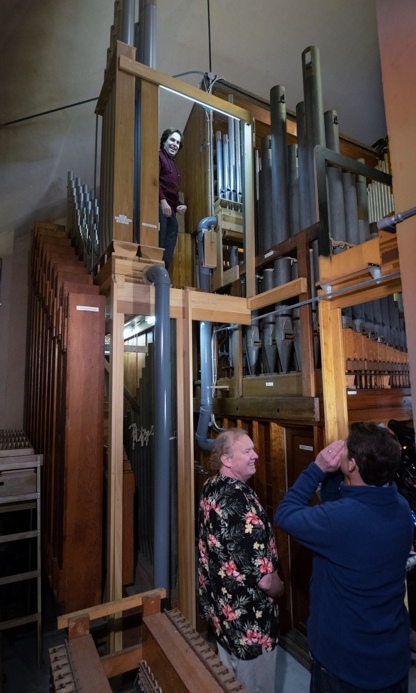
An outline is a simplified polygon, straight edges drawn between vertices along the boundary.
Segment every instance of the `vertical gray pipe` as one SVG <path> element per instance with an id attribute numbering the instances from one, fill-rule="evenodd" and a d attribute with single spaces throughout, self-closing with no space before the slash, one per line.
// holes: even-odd
<path id="1" fill-rule="evenodd" d="M 345 215 L 344 195 L 343 191 L 342 172 L 339 168 L 333 166 L 327 166 L 327 178 L 329 205 L 329 220 L 331 237 L 335 241 L 346 241 Z M 339 126 L 337 112 L 333 110 L 325 112 L 324 117 L 326 141 L 327 148 L 339 153 Z M 332 252 L 337 253 L 341 251 L 340 246 L 335 246 Z"/>
<path id="2" fill-rule="evenodd" d="M 289 195 L 289 226 L 290 236 L 295 235 L 300 229 L 299 191 L 299 180 L 298 157 L 298 149 L 297 144 L 290 144 L 288 147 L 288 173 Z"/>
<path id="3" fill-rule="evenodd" d="M 319 49 L 311 45 L 302 52 L 302 67 L 304 94 L 308 156 L 308 193 L 310 201 L 310 210 L 311 214 L 308 225 L 315 223 L 318 219 L 315 196 L 314 149 L 315 145 L 326 146 L 323 104 L 322 84 L 321 75 Z"/>
<path id="4" fill-rule="evenodd" d="M 229 153 L 229 169 L 230 191 L 230 200 L 235 201 L 237 200 L 236 182 L 236 164 L 235 145 L 234 118 L 228 118 L 228 131 Z"/>
<path id="5" fill-rule="evenodd" d="M 215 135 L 216 149 L 216 172 L 217 190 L 217 194 L 218 198 L 224 197 L 224 190 L 223 165 L 222 142 L 222 135 L 221 131 L 216 131 Z"/>
<path id="6" fill-rule="evenodd" d="M 271 143 L 272 167 L 272 211 L 273 231 L 272 244 L 274 245 L 281 242 L 289 237 L 289 202 L 287 180 L 287 149 L 286 108 L 285 87 L 278 85 L 270 90 Z"/>
<path id="7" fill-rule="evenodd" d="M 152 68 L 156 68 L 156 0 L 140 0 L 139 7 L 139 41 L 137 59 L 144 64 Z"/>
<path id="8" fill-rule="evenodd" d="M 276 353 L 276 344 L 274 340 L 274 331 L 275 319 L 272 314 L 261 321 L 262 337 L 261 341 L 262 345 L 261 352 L 264 373 L 275 373 Z M 273 288 L 273 268 L 263 270 L 263 285 L 262 290 L 263 292 Z"/>
<path id="9" fill-rule="evenodd" d="M 195 438 L 201 450 L 210 450 L 213 443 L 213 439 L 208 439 L 207 435 L 212 413 L 212 401 L 213 397 L 212 390 L 213 383 L 212 350 L 212 326 L 210 322 L 206 321 L 200 321 L 200 365 L 201 369 L 200 406 L 198 423 Z M 211 274 L 210 269 L 204 266 L 204 249 L 203 244 L 204 232 L 211 227 L 216 227 L 219 219 L 215 216 L 210 216 L 202 219 L 199 223 L 197 229 L 198 259 L 198 265 L 199 287 L 208 292 L 211 290 L 210 283 L 210 278 Z"/>
<path id="10" fill-rule="evenodd" d="M 240 204 L 243 200 L 242 169 L 241 163 L 242 161 L 241 142 L 241 132 L 240 130 L 241 126 L 240 121 L 235 119 L 234 122 L 235 156 L 236 184 L 236 199 Z"/>
<path id="11" fill-rule="evenodd" d="M 162 266 L 151 266 L 145 270 L 144 274 L 147 281 L 155 285 L 155 311 L 156 315 L 154 343 L 155 362 L 154 367 L 154 397 L 155 407 L 154 430 L 154 456 L 155 478 L 154 503 L 154 588 L 166 588 L 167 596 L 170 592 L 169 566 L 170 562 L 170 465 L 171 387 L 171 349 L 169 304 L 170 280 L 168 272 Z"/>
<path id="12" fill-rule="evenodd" d="M 229 141 L 229 137 L 225 134 L 223 138 L 223 163 L 224 181 L 225 199 L 231 200 L 230 179 L 230 162 Z"/>
<path id="13" fill-rule="evenodd" d="M 310 224 L 311 213 L 310 204 L 310 197 L 308 193 L 308 155 L 306 131 L 306 126 L 305 103 L 302 101 L 296 105 L 297 138 L 298 150 L 299 193 L 299 216 L 300 230 L 307 228 Z"/>
<path id="14" fill-rule="evenodd" d="M 259 173 L 259 244 L 258 253 L 265 253 L 272 247 L 272 216 L 271 193 L 272 188 L 271 149 L 271 139 L 269 135 L 262 137 L 261 144 L 261 169 Z"/>
<path id="15" fill-rule="evenodd" d="M 357 197 L 358 224 L 359 232 L 359 242 L 362 243 L 370 239 L 369 219 L 368 210 L 368 201 L 367 184 L 365 176 L 357 175 L 356 185 Z M 360 157 L 357 161 L 365 164 L 365 159 Z"/>
<path id="16" fill-rule="evenodd" d="M 121 17 L 119 35 L 119 40 L 129 45 L 134 46 L 135 26 L 135 0 L 122 0 L 121 5 Z"/>
<path id="17" fill-rule="evenodd" d="M 343 179 L 344 200 L 345 210 L 346 226 L 347 242 L 353 245 L 357 245 L 360 243 L 358 223 L 358 211 L 355 175 L 344 170 L 342 175 Z"/>

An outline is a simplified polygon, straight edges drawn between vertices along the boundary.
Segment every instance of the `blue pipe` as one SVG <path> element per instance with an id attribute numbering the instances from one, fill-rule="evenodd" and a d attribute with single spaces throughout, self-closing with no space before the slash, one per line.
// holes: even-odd
<path id="1" fill-rule="evenodd" d="M 165 588 L 167 596 L 170 590 L 169 568 L 170 562 L 170 438 L 171 416 L 171 344 L 169 303 L 170 278 L 166 269 L 161 266 L 151 266 L 144 271 L 145 279 L 155 285 L 155 313 L 156 317 L 154 337 L 154 392 L 155 406 L 154 429 L 154 463 L 155 467 L 154 514 L 154 588 Z"/>

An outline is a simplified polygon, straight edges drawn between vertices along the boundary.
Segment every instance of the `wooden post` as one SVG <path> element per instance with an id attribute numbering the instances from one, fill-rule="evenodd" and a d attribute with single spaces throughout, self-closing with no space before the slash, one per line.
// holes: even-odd
<path id="1" fill-rule="evenodd" d="M 189 291 L 184 291 L 184 301 L 183 320 L 177 319 L 177 342 L 176 346 L 177 370 L 177 410 L 178 430 L 177 445 L 178 467 L 178 549 L 179 553 L 178 562 L 178 585 L 179 609 L 195 628 L 196 622 L 195 593 L 195 554 L 194 519 L 195 515 L 194 486 L 194 441 L 192 375 L 192 318 Z"/>

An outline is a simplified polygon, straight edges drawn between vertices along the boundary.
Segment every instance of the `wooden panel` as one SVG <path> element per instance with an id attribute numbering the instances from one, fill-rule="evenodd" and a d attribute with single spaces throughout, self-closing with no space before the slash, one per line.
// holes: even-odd
<path id="1" fill-rule="evenodd" d="M 302 634 L 306 636 L 306 625 L 309 613 L 309 584 L 312 566 L 312 553 L 290 538 L 290 562 L 289 566 L 292 612 L 292 626 Z M 287 454 L 287 481 L 288 487 L 292 486 L 299 475 L 315 457 L 313 428 L 287 428 L 286 432 Z M 316 503 L 319 499 L 315 495 L 312 502 Z"/>
<path id="2" fill-rule="evenodd" d="M 159 247 L 159 241 L 158 227 L 159 221 L 159 172 L 158 153 L 159 147 L 158 118 L 158 86 L 142 80 L 140 87 L 141 110 L 140 127 L 141 135 L 140 140 L 141 160 L 147 164 L 141 166 L 140 189 L 140 222 L 139 233 L 141 248 L 144 246 Z"/>
<path id="3" fill-rule="evenodd" d="M 205 146 L 209 136 L 207 119 L 205 109 L 198 104 L 194 104 L 188 119 L 184 132 L 184 148 L 176 155 L 176 161 L 181 174 L 181 183 L 187 210 L 185 217 L 186 228 L 190 234 L 196 230 L 201 219 L 211 214 L 210 203 L 209 160 L 210 155 L 209 148 Z M 188 280 L 187 284 L 191 286 L 194 283 Z"/>
<path id="4" fill-rule="evenodd" d="M 248 299 L 248 303 L 250 310 L 254 310 L 268 306 L 275 303 L 283 301 L 289 298 L 295 297 L 306 292 L 307 290 L 307 282 L 305 278 L 301 277 L 252 297 Z"/>
<path id="5" fill-rule="evenodd" d="M 90 693 L 111 693 L 112 689 L 105 674 L 97 651 L 91 635 L 88 634 L 83 636 L 70 640 L 67 647 L 69 652 L 71 665 L 78 681 L 82 682 L 82 689 L 86 690 Z"/>
<path id="6" fill-rule="evenodd" d="M 111 239 L 133 241 L 133 192 L 134 170 L 134 134 L 135 112 L 135 79 L 126 74 L 116 70 L 115 79 L 115 120 L 114 124 L 113 177 L 114 182 L 112 206 L 113 209 Z M 117 42 L 117 56 L 123 55 L 134 60 L 136 52 L 134 48 L 125 44 Z"/>
<path id="7" fill-rule="evenodd" d="M 320 340 L 321 344 L 322 374 L 325 422 L 325 428 L 328 442 L 334 440 L 346 437 L 348 430 L 348 421 L 345 388 L 345 359 L 343 343 L 341 310 L 335 307 L 328 301 L 320 301 L 319 306 Z"/>
<path id="8" fill-rule="evenodd" d="M 262 418 L 278 420 L 312 422 L 319 421 L 319 402 L 317 398 L 294 397 L 270 397 L 266 398 L 258 397 L 253 397 L 214 399 L 214 413 L 219 416 L 237 416 L 247 418 Z"/>
<path id="9" fill-rule="evenodd" d="M 347 398 L 348 416 L 349 423 L 357 421 L 372 421 L 387 424 L 390 419 L 394 419 L 407 421 L 412 420 L 412 398 L 410 390 L 396 390 L 385 389 L 381 390 L 366 390 L 356 391 L 355 394 L 349 394 Z"/>
<path id="10" fill-rule="evenodd" d="M 177 409 L 178 429 L 177 433 L 178 459 L 178 535 L 180 539 L 178 547 L 178 604 L 180 611 L 195 628 L 196 622 L 195 595 L 196 591 L 195 578 L 195 537 L 193 520 L 195 514 L 194 459 L 194 443 L 192 375 L 193 368 L 192 357 L 192 319 L 190 313 L 189 292 L 185 292 L 184 299 L 184 313 L 183 320 L 177 320 L 176 332 L 177 336 Z"/>
<path id="11" fill-rule="evenodd" d="M 182 94 L 198 103 L 204 104 L 214 109 L 245 121 L 251 122 L 251 115 L 247 110 L 234 105 L 188 84 L 176 78 L 173 78 L 156 70 L 125 56 L 120 56 L 119 63 L 120 70 L 125 71 L 151 83 L 152 84 L 164 86 L 175 93 Z"/>
<path id="12" fill-rule="evenodd" d="M 153 672 L 158 683 L 163 691 L 175 691 L 175 693 L 223 693 L 224 689 L 215 679 L 203 662 L 192 650 L 186 640 L 182 638 L 175 626 L 162 614 L 157 614 L 143 619 L 143 656 Z"/>
<path id="13" fill-rule="evenodd" d="M 58 449 L 58 464 L 60 468 L 62 488 L 62 555 L 60 581 L 58 587 L 58 601 L 64 601 L 66 609 L 80 608 L 98 603 L 101 599 L 101 548 L 102 514 L 103 452 L 103 389 L 104 373 L 102 347 L 104 341 L 105 297 L 87 294 L 68 294 L 68 341 L 66 357 L 66 395 L 62 402 L 64 415 L 61 419 L 61 440 L 63 447 Z M 94 388 L 84 386 L 91 381 L 95 384 Z"/>

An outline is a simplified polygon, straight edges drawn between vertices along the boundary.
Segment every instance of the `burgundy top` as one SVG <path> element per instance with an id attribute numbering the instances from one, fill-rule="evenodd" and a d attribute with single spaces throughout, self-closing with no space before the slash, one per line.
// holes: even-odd
<path id="1" fill-rule="evenodd" d="M 160 149 L 159 154 L 159 201 L 166 199 L 174 214 L 178 206 L 182 204 L 178 196 L 180 185 L 180 175 L 174 160 L 170 158 L 168 154 L 164 149 Z"/>

